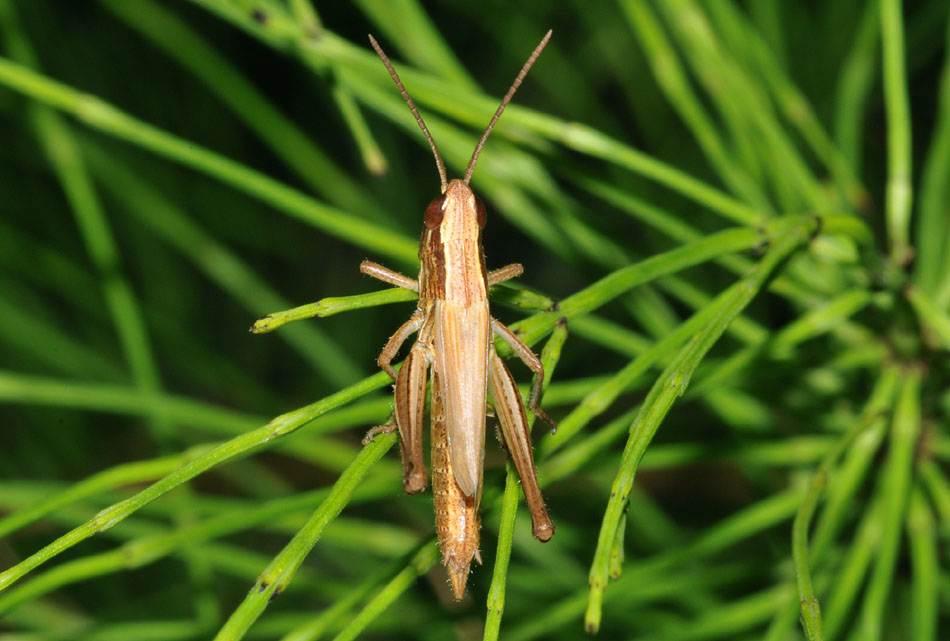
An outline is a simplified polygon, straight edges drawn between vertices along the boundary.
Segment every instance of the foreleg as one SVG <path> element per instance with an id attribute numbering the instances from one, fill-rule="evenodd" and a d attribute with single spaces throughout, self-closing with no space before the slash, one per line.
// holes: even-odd
<path id="1" fill-rule="evenodd" d="M 387 283 L 413 291 L 418 292 L 418 282 L 413 279 L 396 272 L 374 262 L 364 260 L 360 265 L 360 272 Z"/>
<path id="2" fill-rule="evenodd" d="M 523 266 L 518 263 L 513 263 L 488 273 L 487 277 L 488 285 L 493 286 L 514 278 L 520 276 L 523 272 Z"/>

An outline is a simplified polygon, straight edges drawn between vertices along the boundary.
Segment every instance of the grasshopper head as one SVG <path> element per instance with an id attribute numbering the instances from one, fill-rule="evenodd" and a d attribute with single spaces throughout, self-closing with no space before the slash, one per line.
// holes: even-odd
<path id="1" fill-rule="evenodd" d="M 448 183 L 445 193 L 434 199 L 427 207 L 424 218 L 425 227 L 431 231 L 439 227 L 441 242 L 477 238 L 480 230 L 486 225 L 487 217 L 486 209 L 480 198 L 474 194 L 470 187 L 463 180 L 455 179 Z"/>

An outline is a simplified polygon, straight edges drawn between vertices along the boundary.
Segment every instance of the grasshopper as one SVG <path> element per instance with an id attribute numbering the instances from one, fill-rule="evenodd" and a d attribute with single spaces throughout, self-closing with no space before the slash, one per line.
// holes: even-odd
<path id="1" fill-rule="evenodd" d="M 514 263 L 488 273 L 480 233 L 486 222 L 486 207 L 469 187 L 474 166 L 485 143 L 500 116 L 552 35 L 549 30 L 518 74 L 476 146 L 462 179 L 447 180 L 444 162 L 420 114 L 387 57 L 371 34 L 370 40 L 416 120 L 432 150 L 440 176 L 442 193 L 426 207 L 419 256 L 421 263 L 418 281 L 367 260 L 360 264 L 361 273 L 420 294 L 415 312 L 392 336 L 379 354 L 377 363 L 395 382 L 394 410 L 389 422 L 371 429 L 363 440 L 368 444 L 376 434 L 398 430 L 401 448 L 404 490 L 409 494 L 421 492 L 427 484 L 422 438 L 427 375 L 431 369 L 431 464 L 438 541 L 456 600 L 463 597 L 472 558 L 482 563 L 478 549 L 486 416 L 486 392 L 490 388 L 503 442 L 515 462 L 531 515 L 534 537 L 547 542 L 555 533 L 538 484 L 524 404 L 511 374 L 494 349 L 493 334 L 504 340 L 535 375 L 528 407 L 536 416 L 555 426 L 538 404 L 544 377 L 543 363 L 517 335 L 489 314 L 488 288 L 521 275 L 523 267 Z M 390 364 L 407 338 L 418 331 L 418 336 L 398 374 Z"/>

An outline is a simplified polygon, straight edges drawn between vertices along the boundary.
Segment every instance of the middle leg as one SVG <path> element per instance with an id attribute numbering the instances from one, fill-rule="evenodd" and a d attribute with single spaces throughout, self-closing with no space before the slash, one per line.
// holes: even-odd
<path id="1" fill-rule="evenodd" d="M 535 375 L 529 402 L 529 410 L 552 427 L 552 431 L 556 430 L 557 424 L 540 408 L 539 403 L 544 381 L 544 368 L 541 361 L 526 344 L 522 341 L 506 326 L 492 317 L 491 324 L 494 333 L 500 337 L 509 345 L 522 361 Z"/>
<path id="2" fill-rule="evenodd" d="M 387 342 L 381 351 L 378 357 L 377 362 L 380 368 L 387 372 L 392 379 L 396 382 L 397 378 L 395 370 L 391 367 L 391 362 L 398 352 L 401 346 L 410 335 L 420 329 L 424 323 L 425 319 L 425 313 L 421 310 L 417 309 L 410 318 L 410 319 L 400 326 Z"/>
<path id="3" fill-rule="evenodd" d="M 399 371 L 396 380 L 394 398 L 394 410 L 387 423 L 370 429 L 363 440 L 363 445 L 367 444 L 379 433 L 387 434 L 398 428 L 403 470 L 405 491 L 410 494 L 421 492 L 425 488 L 427 479 L 423 455 L 423 419 L 429 358 L 425 347 L 417 343 L 410 352 Z"/>

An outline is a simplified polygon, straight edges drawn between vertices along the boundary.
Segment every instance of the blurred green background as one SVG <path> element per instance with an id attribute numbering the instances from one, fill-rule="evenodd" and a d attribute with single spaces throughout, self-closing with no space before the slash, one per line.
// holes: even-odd
<path id="1" fill-rule="evenodd" d="M 570 426 L 560 442 L 537 446 L 557 537 L 545 546 L 531 540 L 527 514 L 518 515 L 510 569 L 494 576 L 505 455 L 489 437 L 481 567 L 469 578 L 469 597 L 454 604 L 433 550 L 431 494 L 404 496 L 396 450 L 371 467 L 356 494 L 330 497 L 339 508 L 292 582 L 249 631 L 246 638 L 472 639 L 497 635 L 499 592 L 507 577 L 501 639 L 576 639 L 599 624 L 602 639 L 803 639 L 797 608 L 808 560 L 792 553 L 792 518 L 807 532 L 814 502 L 820 500 L 811 564 L 826 629 L 809 638 L 938 640 L 950 627 L 947 350 L 950 346 L 950 79 L 947 2 L 729 2 L 467 2 L 363 1 L 311 5 L 308 0 L 0 0 L 0 454 L 0 569 L 12 568 L 65 533 L 227 440 L 375 375 L 378 350 L 414 308 L 407 301 L 296 323 L 260 337 L 247 332 L 255 318 L 320 299 L 383 289 L 357 270 L 366 257 L 415 276 L 414 248 L 425 206 L 438 192 L 438 175 L 421 134 L 365 39 L 375 33 L 417 102 L 453 175 L 461 174 L 480 132 L 528 54 L 549 27 L 554 36 L 485 149 L 471 183 L 490 211 L 484 239 L 489 269 L 520 261 L 526 273 L 513 285 L 561 301 L 618 269 L 679 248 L 686 262 L 569 313 L 568 332 L 544 407 Z M 217 464 L 90 540 L 70 542 L 59 556 L 13 585 L 0 580 L 0 639 L 185 639 L 241 637 L 256 617 L 247 591 L 346 471 L 362 464 L 360 437 L 390 411 L 385 380 L 343 398 L 357 401 L 248 456 Z M 769 246 L 806 228 L 819 238 L 763 276 L 722 338 L 688 364 L 694 385 L 668 416 L 634 419 L 658 375 L 697 329 L 676 338 L 675 328 L 770 255 Z M 638 468 L 620 456 L 628 427 L 660 427 L 642 463 L 609 570 L 618 575 L 617 548 L 627 550 L 622 585 L 607 587 L 602 619 L 587 584 L 606 548 L 598 536 L 614 480 Z M 534 314 L 537 341 L 544 316 L 511 287 L 498 292 L 493 314 L 509 324 Z M 739 225 L 762 239 L 730 250 L 714 233 Z M 654 347 L 640 375 L 615 379 Z M 904 175 L 912 202 L 887 182 Z M 527 386 L 529 371 L 514 362 L 514 377 Z M 900 63 L 886 81 L 882 56 Z"/>

